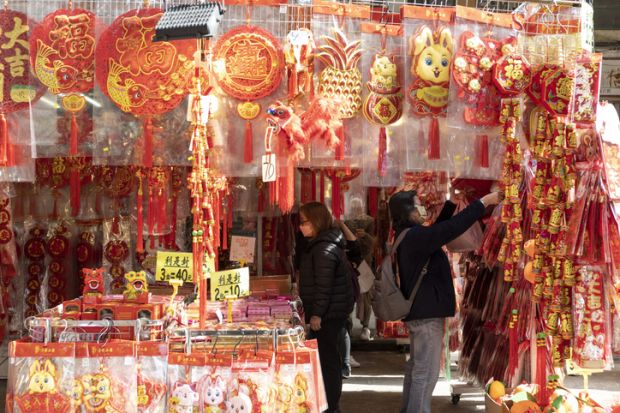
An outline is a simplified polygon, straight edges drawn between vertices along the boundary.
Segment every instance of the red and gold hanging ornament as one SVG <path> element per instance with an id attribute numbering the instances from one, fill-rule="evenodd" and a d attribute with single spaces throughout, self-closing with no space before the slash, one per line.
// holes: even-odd
<path id="1" fill-rule="evenodd" d="M 193 56 L 196 50 L 195 41 L 185 40 L 171 42 L 154 42 L 155 28 L 164 11 L 160 8 L 146 8 L 131 10 L 116 18 L 112 23 L 100 36 L 96 50 L 97 80 L 102 91 L 123 111 L 143 118 L 143 133 L 144 141 L 142 166 L 149 167 L 153 166 L 153 117 L 167 112 L 175 108 L 187 96 L 193 71 Z"/>
<path id="2" fill-rule="evenodd" d="M 307 96 L 311 100 L 314 94 L 314 83 L 313 79 L 314 67 L 314 54 L 315 44 L 312 31 L 306 28 L 301 28 L 288 32 L 284 46 L 284 52 L 288 85 L 288 91 L 287 98 L 290 101 L 302 95 Z"/>
<path id="3" fill-rule="evenodd" d="M 318 47 L 317 58 L 323 62 L 325 66 L 319 75 L 318 93 L 322 97 L 332 100 L 338 108 L 338 115 L 340 120 L 353 118 L 361 109 L 363 104 L 362 97 L 362 74 L 358 67 L 363 51 L 361 47 L 361 40 L 350 41 L 341 29 L 335 28 L 333 37 L 327 36 L 322 37 L 324 44 Z M 345 136 L 344 125 L 335 132 L 339 138 L 339 145 L 336 149 L 336 160 L 344 159 Z"/>
<path id="4" fill-rule="evenodd" d="M 148 172 L 148 188 L 149 194 L 147 214 L 147 222 L 148 232 L 150 239 L 150 248 L 155 249 L 155 238 L 156 234 L 162 235 L 167 230 L 168 222 L 167 218 L 168 210 L 168 195 L 171 171 L 169 167 L 153 167 Z"/>
<path id="5" fill-rule="evenodd" d="M 104 265 L 106 272 L 110 274 L 111 280 L 111 288 L 116 290 L 122 288 L 125 283 L 124 275 L 126 271 L 125 267 L 131 264 L 129 261 L 130 255 L 129 223 L 125 220 L 120 220 L 116 217 L 111 220 L 104 223 L 104 244 L 103 251 Z"/>
<path id="6" fill-rule="evenodd" d="M 437 20 L 434 29 L 427 25 L 422 25 L 409 41 L 409 49 L 408 53 L 412 60 L 410 69 L 413 79 L 408 91 L 408 97 L 413 113 L 418 116 L 430 116 L 428 159 L 440 159 L 440 139 L 438 117 L 445 117 L 448 104 L 450 75 L 450 69 L 452 64 L 453 46 L 452 33 L 449 27 L 439 25 L 439 19 L 451 21 L 453 17 L 453 13 L 440 17 L 439 12 L 435 12 Z"/>
<path id="7" fill-rule="evenodd" d="M 380 127 L 379 133 L 377 169 L 380 176 L 385 176 L 387 167 L 386 161 L 387 143 L 387 126 L 397 122 L 403 114 L 403 108 L 400 78 L 396 57 L 387 53 L 386 44 L 388 35 L 400 37 L 402 33 L 402 27 L 393 25 L 384 25 L 366 24 L 362 26 L 362 32 L 378 33 L 381 37 L 381 51 L 374 56 L 370 69 L 370 80 L 366 83 L 369 91 L 363 106 L 363 112 L 366 119 Z"/>
<path id="8" fill-rule="evenodd" d="M 340 219 L 344 211 L 344 193 L 349 189 L 347 183 L 358 177 L 362 171 L 358 169 L 347 170 L 350 168 L 330 168 L 325 171 L 326 176 L 331 180 L 332 188 L 332 197 L 331 202 L 332 214 L 336 219 Z"/>
<path id="9" fill-rule="evenodd" d="M 69 156 L 78 156 L 78 129 L 77 114 L 85 108 L 86 102 L 84 95 L 93 89 L 95 70 L 94 62 L 95 42 L 95 15 L 90 11 L 72 7 L 72 1 L 69 1 L 69 8 L 61 9 L 49 14 L 34 28 L 30 37 L 30 62 L 35 76 L 51 93 L 60 97 L 63 109 L 71 114 L 71 124 L 69 142 Z M 80 206 L 80 177 L 79 170 L 72 168 L 71 175 L 71 197 L 72 215 L 76 216 L 79 212 Z"/>
<path id="10" fill-rule="evenodd" d="M 244 163 L 250 163 L 254 160 L 253 145 L 252 121 L 261 113 L 261 105 L 254 101 L 270 95 L 277 89 L 281 82 L 285 66 L 285 60 L 282 46 L 277 38 L 265 29 L 256 26 L 244 25 L 232 29 L 220 37 L 214 49 L 214 73 L 220 87 L 226 94 L 242 101 L 237 106 L 237 111 L 240 117 L 246 120 L 244 139 Z"/>
<path id="11" fill-rule="evenodd" d="M 0 166 L 12 166 L 16 164 L 9 134 L 9 127 L 7 115 L 14 112 L 28 109 L 44 92 L 44 87 L 30 77 L 31 66 L 30 68 L 28 34 L 29 22 L 28 17 L 23 13 L 5 8 L 0 11 L 0 59 L 1 63 L 0 70 L 1 81 L 0 86 Z"/>
<path id="12" fill-rule="evenodd" d="M 267 154 L 273 153 L 271 148 L 275 148 L 276 159 L 276 165 L 283 163 L 283 167 L 277 167 L 275 184 L 270 185 L 270 199 L 274 205 L 276 201 L 283 213 L 290 212 L 294 205 L 295 191 L 295 167 L 297 163 L 305 158 L 304 145 L 308 142 L 302 127 L 301 119 L 294 112 L 292 108 L 279 101 L 269 106 L 267 113 L 268 126 L 266 131 L 265 144 Z M 273 138 L 277 139 L 273 142 Z"/>
<path id="13" fill-rule="evenodd" d="M 64 301 L 65 295 L 66 277 L 68 265 L 67 259 L 70 249 L 70 232 L 67 226 L 61 222 L 53 227 L 50 232 L 50 236 L 47 243 L 47 251 L 52 260 L 48 266 L 48 285 L 47 302 L 50 307 L 55 307 Z"/>
<path id="14" fill-rule="evenodd" d="M 516 280 L 517 271 L 523 252 L 523 240 L 521 224 L 522 220 L 522 199 L 520 191 L 523 175 L 523 154 L 519 139 L 516 132 L 517 124 L 522 118 L 522 100 L 518 98 L 507 98 L 502 100 L 501 121 L 503 125 L 502 137 L 506 145 L 506 153 L 504 158 L 501 183 L 504 191 L 504 203 L 502 207 L 501 220 L 507 226 L 497 259 L 504 264 L 504 280 L 509 283 Z"/>
<path id="15" fill-rule="evenodd" d="M 33 227 L 29 232 L 29 237 L 25 243 L 24 248 L 24 254 L 26 258 L 26 268 L 27 274 L 26 283 L 24 316 L 29 317 L 39 315 L 38 306 L 38 296 L 41 288 L 41 284 L 45 273 L 44 263 L 46 254 L 46 248 L 45 233 L 43 229 L 38 227 Z"/>
<path id="16" fill-rule="evenodd" d="M 560 116 L 565 116 L 570 114 L 572 110 L 572 101 L 574 93 L 574 73 L 567 68 L 563 67 L 559 67 L 545 77 L 542 83 L 541 98 L 541 102 L 546 109 L 552 114 Z"/>
<path id="17" fill-rule="evenodd" d="M 596 122 L 596 116 L 600 94 L 600 86 L 602 66 L 602 54 L 598 53 L 588 53 L 584 52 L 582 55 L 577 57 L 575 67 L 575 77 L 574 106 L 572 116 L 573 122 L 580 123 L 587 123 Z"/>
<path id="18" fill-rule="evenodd" d="M 4 338 L 7 331 L 7 326 L 9 319 L 9 308 L 16 305 L 15 297 L 11 297 L 9 293 L 12 280 L 17 275 L 18 261 L 16 246 L 16 240 L 13 228 L 12 211 L 10 198 L 4 197 L 0 199 L 0 340 Z"/>

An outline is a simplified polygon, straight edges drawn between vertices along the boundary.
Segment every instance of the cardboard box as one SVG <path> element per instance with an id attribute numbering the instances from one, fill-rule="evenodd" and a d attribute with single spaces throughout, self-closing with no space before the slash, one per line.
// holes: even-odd
<path id="1" fill-rule="evenodd" d="M 262 277 L 256 276 L 250 276 L 250 290 L 252 295 L 258 297 L 278 295 L 289 295 L 291 290 L 290 275 L 263 276 Z"/>

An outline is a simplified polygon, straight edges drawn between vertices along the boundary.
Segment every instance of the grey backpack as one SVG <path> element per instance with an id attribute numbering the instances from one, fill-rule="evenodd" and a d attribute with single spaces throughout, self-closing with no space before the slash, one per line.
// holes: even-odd
<path id="1" fill-rule="evenodd" d="M 409 298 L 405 298 L 396 282 L 396 276 L 398 273 L 398 265 L 396 257 L 397 249 L 410 229 L 405 229 L 398 237 L 390 250 L 390 254 L 384 258 L 378 271 L 379 276 L 374 280 L 374 290 L 372 294 L 372 308 L 377 318 L 384 321 L 400 321 L 408 316 L 422 281 L 427 272 L 429 260 L 426 262 Z M 396 275 L 393 269 L 396 268 Z"/>

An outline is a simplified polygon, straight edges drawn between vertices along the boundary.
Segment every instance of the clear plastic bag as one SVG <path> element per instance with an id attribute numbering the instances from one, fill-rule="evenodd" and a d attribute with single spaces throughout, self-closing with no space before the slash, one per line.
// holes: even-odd
<path id="1" fill-rule="evenodd" d="M 104 4 L 98 11 L 98 17 L 105 24 L 97 29 L 96 74 L 97 87 L 95 97 L 99 104 L 95 109 L 95 145 L 94 150 L 95 162 L 100 164 L 119 165 L 135 164 L 144 166 L 177 164 L 188 165 L 190 155 L 189 144 L 192 130 L 187 119 L 187 98 L 194 66 L 193 59 L 197 44 L 191 40 L 171 42 L 152 42 L 155 25 L 163 13 L 161 1 L 146 2 L 133 0 L 128 2 Z M 140 19 L 140 26 L 135 25 L 125 32 L 122 27 L 124 19 Z M 136 49 L 124 47 L 140 35 L 147 39 Z M 159 53 L 166 57 L 158 61 L 148 60 L 148 53 Z"/>
<path id="2" fill-rule="evenodd" d="M 66 382 L 72 384 L 73 390 L 71 394 L 76 404 L 81 403 L 85 410 L 100 411 L 120 411 L 128 413 L 138 413 L 138 375 L 136 346 L 134 342 L 115 340 L 100 343 L 76 343 L 75 371 L 74 380 Z"/>
<path id="3" fill-rule="evenodd" d="M 227 9 L 226 16 L 221 25 L 219 38 L 225 35 L 233 33 L 232 30 L 246 32 L 245 28 L 249 25 L 252 32 L 261 33 L 261 37 L 274 45 L 273 65 L 264 74 L 259 85 L 255 80 L 249 81 L 252 86 L 252 91 L 258 94 L 259 98 L 247 99 L 236 98 L 226 93 L 220 79 L 212 94 L 217 100 L 218 109 L 212 116 L 213 127 L 221 133 L 222 141 L 218 154 L 221 172 L 228 176 L 251 177 L 260 176 L 262 172 L 260 159 L 265 152 L 263 140 L 268 123 L 262 121 L 262 115 L 273 101 L 286 99 L 286 81 L 282 75 L 285 71 L 283 45 L 287 34 L 287 7 L 278 1 L 264 0 L 253 2 L 249 5 L 243 1 L 235 0 L 226 4 Z M 225 59 L 214 56 L 214 62 L 216 73 L 215 78 L 224 73 L 226 65 Z M 269 82 L 264 81 L 268 73 L 274 74 Z M 257 70 L 260 66 L 260 62 L 251 62 Z M 215 38 L 214 49 L 217 53 L 217 42 Z M 257 27 L 264 31 L 259 32 L 251 27 Z M 247 72 L 242 74 L 248 76 Z"/>
<path id="4" fill-rule="evenodd" d="M 201 379 L 207 374 L 206 361 L 207 353 L 191 353 L 193 354 L 177 353 L 170 353 L 168 360 L 167 411 L 186 412 L 203 411 L 200 408 L 200 400 L 199 389 Z"/>
<path id="5" fill-rule="evenodd" d="M 114 218 L 103 222 L 103 266 L 106 270 L 106 291 L 111 291 L 118 290 L 124 287 L 125 283 L 124 274 L 132 269 L 133 258 L 131 252 L 135 250 L 132 248 L 130 234 L 130 218 Z"/>
<path id="6" fill-rule="evenodd" d="M 359 167 L 364 145 L 362 137 L 367 124 L 361 113 L 363 104 L 362 95 L 362 72 L 358 63 L 364 51 L 361 41 L 361 24 L 371 16 L 369 6 L 331 2 L 316 2 L 313 8 L 312 28 L 315 42 L 321 52 L 318 57 L 322 60 L 315 63 L 318 78 L 316 82 L 317 88 L 315 97 L 327 97 L 339 106 L 339 117 L 344 125 L 336 131 L 340 142 L 335 151 L 330 150 L 323 142 L 317 141 L 311 142 L 311 154 L 304 166 L 323 167 Z M 341 81 L 347 84 L 344 89 L 338 85 Z"/>
<path id="7" fill-rule="evenodd" d="M 166 404 L 167 375 L 168 347 L 167 343 L 153 342 L 141 342 L 136 344 L 137 350 L 137 399 L 138 413 L 157 413 L 164 412 Z"/>
<path id="8" fill-rule="evenodd" d="M 495 144 L 498 135 L 495 127 L 500 125 L 500 112 L 502 95 L 493 78 L 494 69 L 503 54 L 513 51 L 517 48 L 517 42 L 512 29 L 512 15 L 507 13 L 489 13 L 479 10 L 460 6 L 456 8 L 455 45 L 447 122 L 448 126 L 458 129 L 455 147 L 475 147 L 474 157 L 470 157 L 473 164 L 469 171 L 486 176 L 485 170 L 491 166 L 491 162 L 499 152 L 492 153 L 491 149 Z M 470 132 L 463 136 L 462 130 Z"/>
<path id="9" fill-rule="evenodd" d="M 449 150 L 449 143 L 453 132 L 448 129 L 444 121 L 448 103 L 448 93 L 450 81 L 450 73 L 454 51 L 454 40 L 453 25 L 455 13 L 455 8 L 432 8 L 417 6 L 404 6 L 403 11 L 403 24 L 405 31 L 404 53 L 406 57 L 406 90 L 408 106 L 406 113 L 408 123 L 413 126 L 407 140 L 407 169 L 447 169 L 446 155 Z"/>
<path id="10" fill-rule="evenodd" d="M 402 53 L 402 28 L 397 25 L 366 23 L 361 25 L 362 33 L 362 42 L 365 52 L 362 58 L 361 65 L 365 89 L 362 112 L 369 123 L 363 130 L 363 156 L 362 171 L 364 186 L 387 187 L 396 186 L 400 180 L 401 171 L 400 167 L 401 155 L 405 131 L 404 122 L 401 118 L 403 114 L 404 100 L 404 74 L 400 72 L 404 66 L 404 57 Z"/>
<path id="11" fill-rule="evenodd" d="M 24 296 L 24 317 L 35 316 L 43 311 L 47 307 L 46 296 L 47 289 L 43 287 L 43 283 L 46 269 L 47 227 L 43 222 L 35 222 L 31 219 L 24 222 L 24 238 L 22 242 L 25 258 L 23 262 L 26 278 Z"/>
<path id="12" fill-rule="evenodd" d="M 68 8 L 65 0 L 46 0 L 34 3 L 28 3 L 28 16 L 38 23 L 32 25 L 30 31 L 30 52 L 34 75 L 47 89 L 45 95 L 32 105 L 33 118 L 37 120 L 32 124 L 37 142 L 37 155 L 47 157 L 91 153 L 92 113 L 96 103 L 92 98 L 94 83 L 94 61 L 95 35 L 97 20 L 92 10 L 85 8 Z M 47 76 L 50 66 L 57 69 L 63 76 L 61 82 L 54 76 Z M 70 35 L 54 37 L 53 32 L 57 30 L 65 30 Z M 63 22 L 60 27 L 57 22 Z"/>
<path id="13" fill-rule="evenodd" d="M 75 373 L 75 344 L 69 343 L 32 343 L 20 341 L 12 341 L 9 348 L 9 369 L 8 373 L 6 407 L 8 412 L 17 413 L 35 412 L 48 413 L 57 413 L 73 411 L 78 408 L 79 404 L 74 402 L 69 394 Z"/>

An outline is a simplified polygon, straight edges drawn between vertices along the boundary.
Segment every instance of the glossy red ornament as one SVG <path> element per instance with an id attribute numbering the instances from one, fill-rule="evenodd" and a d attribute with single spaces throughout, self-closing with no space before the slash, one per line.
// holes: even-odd
<path id="1" fill-rule="evenodd" d="M 148 167 L 152 166 L 153 129 L 151 116 L 163 114 L 175 108 L 187 95 L 194 70 L 193 57 L 196 50 L 196 41 L 184 40 L 172 42 L 153 42 L 156 24 L 163 14 L 163 10 L 156 8 L 143 8 L 129 11 L 117 17 L 99 38 L 96 50 L 97 81 L 101 89 L 122 111 L 144 117 L 144 141 L 143 164 Z"/>
<path id="2" fill-rule="evenodd" d="M 274 92 L 280 85 L 285 67 L 285 61 L 282 46 L 278 39 L 265 29 L 255 26 L 244 25 L 232 29 L 220 37 L 214 48 L 214 72 L 219 85 L 226 94 L 243 101 L 236 106 L 239 116 L 246 120 L 246 125 L 244 139 L 244 161 L 249 164 L 253 159 L 253 141 L 251 120 L 255 119 L 260 113 L 260 105 L 254 101 L 267 96 Z"/>
<path id="3" fill-rule="evenodd" d="M 44 92 L 45 88 L 30 76 L 31 69 L 29 57 L 28 26 L 32 23 L 24 13 L 5 8 L 0 11 L 0 76 L 1 80 L 0 87 L 0 166 L 13 166 L 15 161 L 9 135 L 9 126 L 6 115 L 13 112 L 28 109 L 30 104 L 36 102 Z"/>
<path id="4" fill-rule="evenodd" d="M 504 55 L 498 60 L 494 67 L 493 75 L 493 81 L 502 94 L 506 96 L 516 96 L 526 91 L 530 86 L 532 79 L 532 75 L 529 63 L 524 56 L 514 53 Z"/>
<path id="5" fill-rule="evenodd" d="M 572 100 L 574 91 L 574 74 L 563 68 L 558 68 L 544 78 L 541 96 L 543 106 L 553 114 L 562 116 L 570 113 Z"/>

